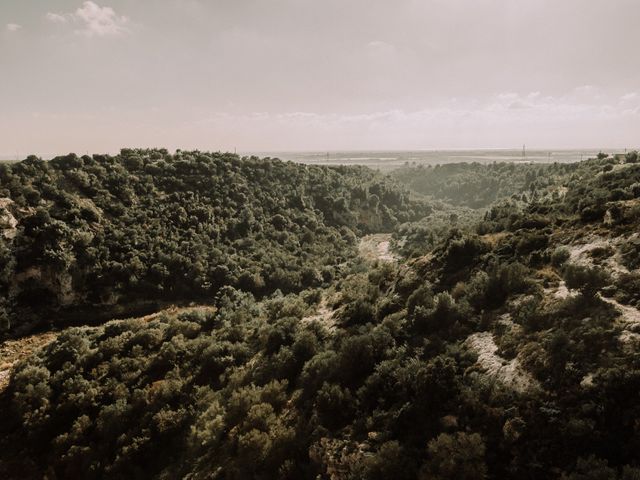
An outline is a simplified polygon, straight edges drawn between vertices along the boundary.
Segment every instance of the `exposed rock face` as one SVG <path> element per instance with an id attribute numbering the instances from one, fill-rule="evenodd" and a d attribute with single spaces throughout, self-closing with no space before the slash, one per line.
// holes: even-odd
<path id="1" fill-rule="evenodd" d="M 0 198 L 0 235 L 7 239 L 12 239 L 16 236 L 18 223 L 19 223 L 12 212 L 12 208 L 15 202 L 8 198 Z"/>

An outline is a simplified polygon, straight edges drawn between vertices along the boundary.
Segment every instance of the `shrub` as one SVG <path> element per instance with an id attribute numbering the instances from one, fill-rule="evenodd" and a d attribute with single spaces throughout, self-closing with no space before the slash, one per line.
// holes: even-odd
<path id="1" fill-rule="evenodd" d="M 553 252 L 551 256 L 551 262 L 553 266 L 557 267 L 561 267 L 570 257 L 570 250 L 566 247 L 562 246 L 556 248 Z"/>
<path id="2" fill-rule="evenodd" d="M 566 266 L 563 275 L 566 284 L 569 289 L 579 290 L 581 294 L 588 298 L 592 298 L 596 296 L 600 289 L 610 283 L 610 277 L 602 268 L 571 264 Z"/>
<path id="3" fill-rule="evenodd" d="M 485 450 L 485 445 L 479 434 L 475 433 L 470 434 L 461 432 L 452 435 L 444 433 L 429 442 L 427 449 L 429 457 L 421 472 L 420 480 L 480 480 L 486 478 L 487 468 L 484 460 Z"/>

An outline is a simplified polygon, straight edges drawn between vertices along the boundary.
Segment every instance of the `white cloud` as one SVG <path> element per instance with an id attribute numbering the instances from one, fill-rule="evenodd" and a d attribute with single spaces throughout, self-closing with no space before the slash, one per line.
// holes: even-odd
<path id="1" fill-rule="evenodd" d="M 373 48 L 386 48 L 393 47 L 389 43 L 379 40 L 373 40 L 367 44 L 368 47 Z"/>
<path id="2" fill-rule="evenodd" d="M 7 31 L 11 32 L 15 32 L 21 29 L 22 27 L 21 25 L 13 23 L 8 23 L 6 26 Z"/>
<path id="3" fill-rule="evenodd" d="M 68 16 L 63 15 L 50 12 L 46 14 L 46 19 L 52 23 L 56 23 L 63 24 L 68 22 Z"/>
<path id="4" fill-rule="evenodd" d="M 112 8 L 108 7 L 101 7 L 91 1 L 85 1 L 82 7 L 76 11 L 75 16 L 85 22 L 86 26 L 79 32 L 91 36 L 98 36 L 119 35 L 127 31 L 125 26 L 128 22 L 128 18 L 124 16 L 118 16 Z"/>
<path id="5" fill-rule="evenodd" d="M 526 95 L 522 95 L 512 92 L 501 93 L 496 96 L 497 104 L 493 104 L 491 108 L 496 108 L 496 106 L 511 109 L 521 109 L 534 108 L 539 101 L 540 96 L 540 92 L 537 91 L 531 92 Z"/>
<path id="6" fill-rule="evenodd" d="M 584 102 L 590 102 L 599 101 L 603 99 L 603 89 L 599 87 L 592 85 L 584 85 L 576 88 L 567 95 L 577 101 Z"/>
<path id="7" fill-rule="evenodd" d="M 244 145 L 251 150 L 322 150 L 330 146 L 334 149 L 362 149 L 463 148 L 492 147 L 505 148 L 524 143 L 554 148 L 595 147 L 625 145 L 631 142 L 640 124 L 640 108 L 629 108 L 618 104 L 613 97 L 610 102 L 588 103 L 576 98 L 573 92 L 560 96 L 553 96 L 534 91 L 526 93 L 506 92 L 497 94 L 482 102 L 451 99 L 441 104 L 411 111 L 400 109 L 339 114 L 335 113 L 295 112 L 258 112 L 251 114 L 218 113 L 184 126 L 184 134 L 195 141 L 213 132 L 231 145 Z"/>
<path id="8" fill-rule="evenodd" d="M 380 54 L 387 55 L 392 54 L 396 51 L 395 46 L 387 42 L 379 40 L 375 40 L 367 43 L 367 47 L 369 51 L 375 54 Z"/>
<path id="9" fill-rule="evenodd" d="M 637 92 L 631 92 L 622 96 L 621 99 L 623 101 L 632 101 L 637 99 L 640 97 Z"/>
<path id="10" fill-rule="evenodd" d="M 49 22 L 60 24 L 73 23 L 81 27 L 75 30 L 76 34 L 93 37 L 119 36 L 128 32 L 126 26 L 129 22 L 128 17 L 119 15 L 110 7 L 106 6 L 102 7 L 92 1 L 86 1 L 73 13 L 47 13 L 46 17 Z"/>

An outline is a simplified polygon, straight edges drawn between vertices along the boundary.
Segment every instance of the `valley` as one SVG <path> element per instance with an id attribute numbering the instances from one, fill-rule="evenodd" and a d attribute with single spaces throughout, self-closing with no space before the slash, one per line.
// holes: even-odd
<path id="1" fill-rule="evenodd" d="M 582 479 L 590 471 L 604 472 L 602 478 L 631 479 L 640 472 L 636 457 L 640 370 L 636 357 L 640 334 L 640 254 L 637 238 L 640 167 L 633 156 L 604 156 L 576 164 L 406 166 L 387 175 L 362 167 L 312 166 L 223 154 L 124 149 L 119 156 L 63 156 L 46 163 L 34 157 L 0 170 L 4 215 L 13 234 L 2 236 L 3 339 L 0 349 L 0 401 L 4 418 L 0 430 L 0 476 L 8 478 L 146 478 L 304 478 L 361 479 L 545 478 Z"/>

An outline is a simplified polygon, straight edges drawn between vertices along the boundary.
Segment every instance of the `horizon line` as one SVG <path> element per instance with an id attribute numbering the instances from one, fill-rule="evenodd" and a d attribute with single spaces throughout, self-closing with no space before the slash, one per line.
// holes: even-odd
<path id="1" fill-rule="evenodd" d="M 414 152 L 421 153 L 456 152 L 491 151 L 499 151 L 506 152 L 511 151 L 518 152 L 522 151 L 522 147 L 470 147 L 450 148 L 445 148 L 386 149 L 309 149 L 296 150 L 278 149 L 252 150 L 228 149 L 176 148 L 172 151 L 190 151 L 234 153 L 240 156 L 244 154 L 268 154 L 273 153 L 288 154 L 367 153 L 383 152 L 398 153 Z M 527 147 L 526 152 L 549 152 L 596 151 L 614 154 L 621 150 L 634 151 L 636 147 L 564 147 L 560 148 L 548 147 Z M 71 151 L 64 153 L 44 152 L 46 153 L 32 152 L 24 154 L 17 152 L 13 154 L 7 153 L 0 153 L 0 160 L 23 160 L 32 154 L 42 158 L 47 157 L 53 158 L 74 153 L 81 156 L 78 152 Z M 102 154 L 119 155 L 119 151 L 95 151 L 90 153 L 86 151 L 81 155 L 98 155 Z M 171 153 L 171 149 L 164 147 L 122 147 L 121 149 L 165 149 Z"/>

